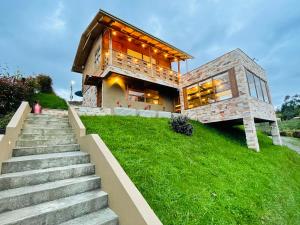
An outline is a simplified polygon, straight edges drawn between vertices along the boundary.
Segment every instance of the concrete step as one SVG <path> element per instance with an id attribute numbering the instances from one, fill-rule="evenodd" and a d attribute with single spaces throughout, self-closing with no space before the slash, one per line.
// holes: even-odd
<path id="1" fill-rule="evenodd" d="M 61 124 L 56 123 L 52 124 L 44 125 L 44 127 L 55 129 L 66 128 L 71 128 L 69 124 Z M 24 129 L 29 128 L 36 129 L 40 129 L 42 128 L 41 125 L 37 124 L 24 124 L 23 127 Z"/>
<path id="2" fill-rule="evenodd" d="M 46 126 L 50 125 L 48 126 L 55 126 L 56 124 L 63 125 L 69 125 L 69 121 L 50 121 L 44 120 L 46 121 L 31 120 L 33 121 L 25 121 L 24 125 L 33 125 Z"/>
<path id="3" fill-rule="evenodd" d="M 103 208 L 107 207 L 107 202 L 108 198 L 106 193 L 99 190 L 95 190 L 64 198 L 58 199 L 53 201 L 47 202 L 32 206 L 11 211 L 0 214 L 0 225 L 49 225 L 59 224 L 64 222 L 93 212 L 98 211 Z"/>
<path id="4" fill-rule="evenodd" d="M 38 204 L 49 201 L 52 201 L 60 198 L 64 198 L 70 196 L 100 188 L 100 178 L 94 175 L 90 176 L 67 179 L 31 186 L 27 186 L 14 189 L 5 190 L 0 192 L 0 213 L 4 212 L 18 209 Z"/>
<path id="5" fill-rule="evenodd" d="M 95 173 L 95 166 L 89 162 L 85 164 L 78 164 L 60 167 L 56 167 L 37 170 L 31 170 L 22 172 L 10 173 L 0 175 L 0 191 L 16 188 L 41 184 L 49 182 L 52 182 L 60 180 L 74 178 L 78 177 L 91 175 Z"/>
<path id="6" fill-rule="evenodd" d="M 20 135 L 18 140 L 26 140 L 30 139 L 31 140 L 46 139 L 50 139 L 65 138 L 75 138 L 75 134 L 69 133 L 64 135 L 58 134 L 51 134 L 47 135 L 36 133 L 25 133 L 27 134 L 22 134 Z"/>
<path id="7" fill-rule="evenodd" d="M 32 147 L 45 146 L 62 145 L 73 144 L 77 143 L 75 138 L 64 138 L 62 135 L 61 137 L 56 139 L 52 139 L 28 140 L 17 140 L 16 142 L 16 146 L 19 147 Z"/>
<path id="8" fill-rule="evenodd" d="M 111 209 L 107 208 L 79 217 L 61 224 L 62 225 L 118 225 L 118 217 Z"/>
<path id="9" fill-rule="evenodd" d="M 55 119 L 60 118 L 68 118 L 68 116 L 66 115 L 60 115 L 44 114 L 36 114 L 30 113 L 27 118 L 51 118 Z"/>
<path id="10" fill-rule="evenodd" d="M 60 153 L 44 154 L 25 156 L 18 157 L 14 157 L 2 163 L 2 172 L 3 174 L 7 173 L 11 173 L 24 171 L 42 169 L 54 167 L 59 167 L 77 164 L 89 163 L 90 159 L 89 154 L 83 152 L 77 151 L 79 152 L 68 152 Z"/>
<path id="11" fill-rule="evenodd" d="M 43 154 L 56 153 L 63 152 L 80 151 L 80 147 L 79 144 L 67 144 L 65 145 L 57 145 L 49 146 L 31 147 L 17 147 L 13 149 L 13 157 L 24 156 L 30 155 Z"/>
<path id="12" fill-rule="evenodd" d="M 46 135 L 58 134 L 62 135 L 67 134 L 72 134 L 75 132 L 70 128 L 72 127 L 66 128 L 56 128 L 42 127 L 38 128 L 34 127 L 35 128 L 23 128 L 21 131 L 22 134 L 30 134 L 32 133 Z"/>
<path id="13" fill-rule="evenodd" d="M 64 123 L 64 121 L 68 122 L 70 120 L 66 117 L 61 118 L 59 117 L 48 118 L 46 117 L 29 117 L 25 119 L 25 122 L 38 121 L 43 121 L 54 122 L 58 122 L 63 121 Z"/>

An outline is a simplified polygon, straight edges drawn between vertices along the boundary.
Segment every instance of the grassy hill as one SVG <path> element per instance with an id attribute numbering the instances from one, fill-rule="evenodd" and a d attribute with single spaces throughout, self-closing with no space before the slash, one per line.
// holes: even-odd
<path id="1" fill-rule="evenodd" d="M 239 129 L 219 130 L 193 121 L 194 134 L 190 137 L 173 132 L 169 127 L 167 119 L 142 118 L 138 117 L 120 117 L 116 116 L 94 117 L 82 116 L 82 120 L 87 128 L 88 133 L 98 133 L 108 146 L 158 216 L 164 224 L 176 224 L 180 225 L 195 224 L 300 224 L 300 156 L 287 148 L 272 145 L 271 140 L 266 136 L 259 134 L 259 140 L 262 152 L 256 153 L 246 148 L 243 131 Z"/>
<path id="2" fill-rule="evenodd" d="M 62 98 L 58 96 L 54 93 L 44 93 L 40 92 L 34 96 L 34 100 L 38 100 L 41 105 L 43 108 L 58 109 L 62 109 L 67 110 L 68 108 L 68 107 L 65 100 Z"/>

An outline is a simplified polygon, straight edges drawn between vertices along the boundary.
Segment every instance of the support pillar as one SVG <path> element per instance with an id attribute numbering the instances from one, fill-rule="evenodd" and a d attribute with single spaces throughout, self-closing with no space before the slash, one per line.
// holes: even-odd
<path id="1" fill-rule="evenodd" d="M 279 130 L 277 121 L 276 120 L 274 121 L 269 123 L 271 128 L 271 133 L 274 146 L 275 145 L 280 145 L 281 147 L 282 143 L 281 136 L 280 137 L 280 132 Z"/>
<path id="2" fill-rule="evenodd" d="M 258 152 L 259 152 L 259 145 L 256 130 L 254 119 L 253 117 L 246 117 L 244 118 L 243 119 L 244 128 L 245 130 L 246 140 L 248 148 L 253 149 Z"/>
<path id="3" fill-rule="evenodd" d="M 112 54 L 113 56 L 112 47 L 112 30 L 109 30 L 109 65 L 112 65 L 112 56 L 113 58 Z"/>

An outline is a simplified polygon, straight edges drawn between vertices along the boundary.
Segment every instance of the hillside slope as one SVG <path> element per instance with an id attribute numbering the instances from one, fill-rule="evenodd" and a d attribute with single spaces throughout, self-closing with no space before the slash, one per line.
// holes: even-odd
<path id="1" fill-rule="evenodd" d="M 269 138 L 261 134 L 258 136 L 262 152 L 256 153 L 246 148 L 243 132 L 239 129 L 219 130 L 193 121 L 194 135 L 190 137 L 175 133 L 169 128 L 168 119 L 162 119 L 131 117 L 107 116 L 103 117 L 81 117 L 89 133 L 98 133 L 112 151 L 115 156 L 164 224 L 176 224 L 180 225 L 189 224 L 300 224 L 300 156 L 286 147 L 273 146 Z"/>

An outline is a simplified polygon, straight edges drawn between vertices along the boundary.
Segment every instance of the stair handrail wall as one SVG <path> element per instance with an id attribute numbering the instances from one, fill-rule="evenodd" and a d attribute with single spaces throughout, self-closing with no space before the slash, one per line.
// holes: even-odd
<path id="1" fill-rule="evenodd" d="M 24 121 L 27 117 L 31 110 L 30 106 L 28 102 L 23 101 L 17 110 L 8 124 L 6 128 L 6 131 L 4 135 L 0 135 L 0 166 L 2 162 L 8 160 L 12 155 L 12 151 L 15 146 L 16 142 L 17 139 L 21 131 Z M 0 168 L 0 175 L 1 173 L 1 167 Z"/>
<path id="2" fill-rule="evenodd" d="M 95 165 L 96 173 L 101 179 L 101 188 L 108 193 L 109 199 L 109 207 L 119 216 L 119 225 L 131 225 L 135 224 L 142 225 L 162 225 L 162 223 L 148 204 L 142 195 L 128 176 L 101 138 L 96 134 L 86 135 L 86 130 L 78 115 L 73 107 L 69 105 L 68 115 L 70 123 L 75 132 L 78 141 L 80 145 L 80 149 L 90 154 L 91 162 Z"/>

